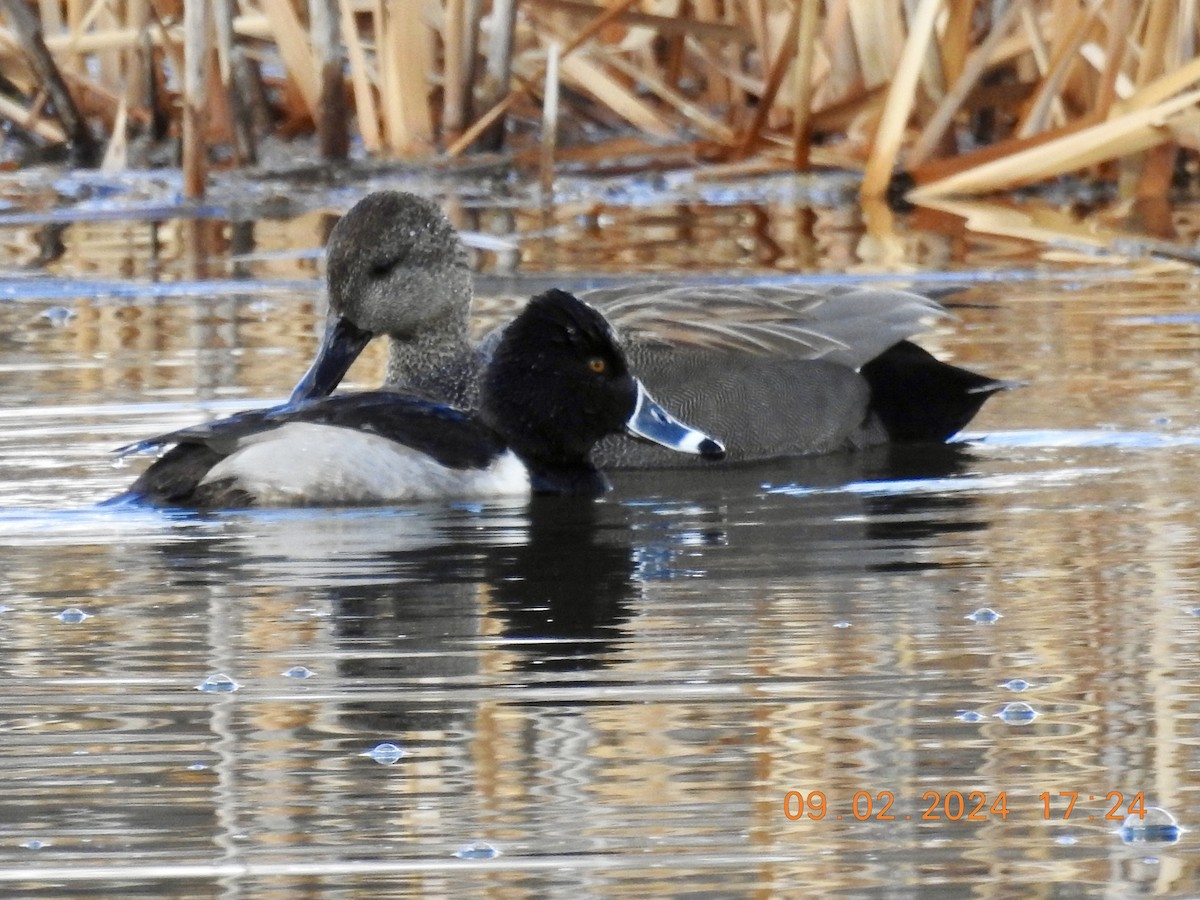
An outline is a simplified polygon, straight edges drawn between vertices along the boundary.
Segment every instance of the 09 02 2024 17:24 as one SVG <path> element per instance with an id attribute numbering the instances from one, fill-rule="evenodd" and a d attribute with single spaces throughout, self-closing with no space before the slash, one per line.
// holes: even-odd
<path id="1" fill-rule="evenodd" d="M 1006 821 L 1010 813 L 1007 791 L 990 792 L 977 790 L 964 792 L 957 790 L 942 791 L 928 790 L 921 795 L 920 805 L 911 813 L 896 810 L 896 794 L 889 790 L 869 791 L 861 790 L 854 793 L 844 815 L 858 821 L 874 820 L 879 821 L 911 820 L 926 821 L 986 821 L 997 818 Z M 1144 819 L 1146 814 L 1144 791 L 1136 791 L 1127 802 L 1125 792 L 1111 790 L 1101 795 L 1086 794 L 1086 802 L 1104 801 L 1103 811 L 1093 812 L 1075 808 L 1084 795 L 1077 791 L 1045 791 L 1037 796 L 1043 820 L 1066 821 L 1073 817 L 1123 822 L 1129 814 Z M 825 792 L 813 790 L 807 794 L 792 789 L 783 798 L 783 813 L 790 821 L 833 819 L 842 820 L 844 814 L 834 810 Z"/>

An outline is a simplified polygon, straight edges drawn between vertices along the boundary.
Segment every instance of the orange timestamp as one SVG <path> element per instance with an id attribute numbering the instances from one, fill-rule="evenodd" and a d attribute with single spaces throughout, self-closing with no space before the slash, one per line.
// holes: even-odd
<path id="1" fill-rule="evenodd" d="M 855 792 L 844 814 L 833 811 L 825 793 L 818 790 L 803 793 L 797 789 L 786 792 L 783 801 L 783 813 L 791 821 L 824 819 L 828 816 L 837 820 L 847 818 L 859 821 L 988 821 L 994 819 L 1006 821 L 1010 812 L 1007 791 L 925 791 L 921 796 L 921 805 L 913 812 L 896 811 L 896 795 L 889 790 Z M 1127 801 L 1124 792 L 1113 790 L 1099 797 L 1094 794 L 1086 794 L 1088 803 L 1102 798 L 1107 807 L 1103 814 L 1089 813 L 1086 818 L 1122 822 L 1131 814 L 1143 820 L 1147 814 L 1144 791 L 1138 791 Z M 1081 820 L 1086 813 L 1076 810 L 1076 804 L 1084 795 L 1077 791 L 1045 791 L 1038 795 L 1043 820 L 1068 821 L 1073 815 Z"/>

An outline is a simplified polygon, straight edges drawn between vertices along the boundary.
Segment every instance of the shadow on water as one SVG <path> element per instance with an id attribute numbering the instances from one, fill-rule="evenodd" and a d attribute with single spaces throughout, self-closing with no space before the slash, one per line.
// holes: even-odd
<path id="1" fill-rule="evenodd" d="M 798 566 L 844 567 L 865 571 L 887 571 L 945 565 L 939 561 L 917 561 L 908 557 L 911 543 L 944 534 L 980 530 L 986 523 L 970 515 L 975 502 L 969 494 L 943 494 L 933 486 L 936 481 L 968 474 L 976 458 L 969 444 L 880 446 L 860 453 L 788 460 L 722 470 L 720 474 L 693 469 L 664 472 L 622 472 L 616 480 L 618 496 L 630 492 L 654 499 L 629 500 L 632 507 L 645 513 L 634 527 L 653 530 L 655 502 L 669 509 L 692 512 L 692 543 L 725 546 L 742 532 L 753 535 L 754 545 L 727 554 L 733 563 L 765 577 L 796 572 Z M 900 481 L 916 489 L 893 493 L 887 487 Z M 919 489 L 923 481 L 931 484 L 928 490 Z"/>
<path id="2" fill-rule="evenodd" d="M 395 655 L 345 661 L 341 668 L 346 677 L 399 678 L 459 673 L 440 669 L 470 659 L 465 641 L 493 639 L 515 653 L 516 666 L 563 673 L 589 670 L 609 665 L 611 652 L 631 614 L 629 603 L 635 592 L 632 544 L 627 530 L 605 516 L 603 508 L 586 501 L 550 499 L 532 502 L 522 527 L 493 545 L 464 529 L 435 546 L 415 551 L 382 552 L 375 562 L 395 575 L 390 583 L 334 588 L 329 594 L 340 637 L 348 647 L 365 638 L 374 648 L 391 646 Z M 453 623 L 473 625 L 483 617 L 478 632 L 454 633 Z M 428 661 L 405 658 L 415 647 Z"/>

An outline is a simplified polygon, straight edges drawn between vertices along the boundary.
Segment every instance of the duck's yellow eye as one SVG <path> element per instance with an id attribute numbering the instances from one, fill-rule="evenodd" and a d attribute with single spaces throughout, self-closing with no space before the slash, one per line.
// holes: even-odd
<path id="1" fill-rule="evenodd" d="M 588 365 L 591 370 L 596 373 L 603 373 L 607 367 L 606 361 L 602 358 L 598 357 L 593 357 L 588 361 Z"/>

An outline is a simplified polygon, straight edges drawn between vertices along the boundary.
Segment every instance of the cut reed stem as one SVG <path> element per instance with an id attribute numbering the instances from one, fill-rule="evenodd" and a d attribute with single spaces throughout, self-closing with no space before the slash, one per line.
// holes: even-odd
<path id="1" fill-rule="evenodd" d="M 187 190 L 199 195 L 213 147 L 228 143 L 224 158 L 251 165 L 262 139 L 310 134 L 323 158 L 344 159 L 353 138 L 371 155 L 405 158 L 453 157 L 470 149 L 500 150 L 508 133 L 518 136 L 511 158 L 546 170 L 547 134 L 554 162 L 573 156 L 608 166 L 633 130 L 653 139 L 638 156 L 647 166 L 734 162 L 753 172 L 831 163 L 863 171 L 863 196 L 883 196 L 902 161 L 919 186 L 918 195 L 999 190 L 1068 173 L 1116 179 L 1122 192 L 1163 190 L 1182 153 L 1195 157 L 1200 147 L 1185 100 L 1200 82 L 1200 31 L 1195 0 L 1057 0 L 869 2 L 865 0 L 525 0 L 217 0 L 211 4 L 160 0 L 0 0 L 0 115 L 29 145 L 67 144 L 77 165 L 100 158 L 94 134 L 112 134 L 106 166 L 128 159 L 126 139 L 140 129 L 181 139 Z M 559 45 L 557 77 L 550 77 L 547 50 Z M 1123 164 L 1096 170 L 1095 161 L 1117 158 Z M 582 141 L 597 148 L 594 153 L 571 146 Z M 599 125 L 577 127 L 582 116 Z"/>

